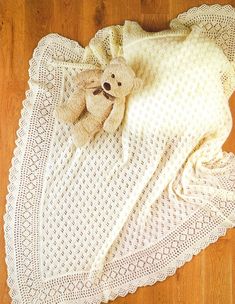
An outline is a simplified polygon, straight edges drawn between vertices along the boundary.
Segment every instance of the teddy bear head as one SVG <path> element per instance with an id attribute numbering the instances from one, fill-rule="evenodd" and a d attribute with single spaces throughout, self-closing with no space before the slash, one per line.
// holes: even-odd
<path id="1" fill-rule="evenodd" d="M 124 97 L 128 95 L 132 92 L 138 90 L 142 85 L 142 80 L 136 77 L 134 71 L 127 64 L 123 57 L 116 57 L 110 61 L 110 63 L 105 69 L 101 77 L 101 85 L 104 91 L 111 95 L 115 97 Z"/>

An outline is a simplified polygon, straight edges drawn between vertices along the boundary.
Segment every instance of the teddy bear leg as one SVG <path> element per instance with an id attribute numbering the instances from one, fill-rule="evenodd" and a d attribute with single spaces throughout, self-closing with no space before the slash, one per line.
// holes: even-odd
<path id="1" fill-rule="evenodd" d="M 76 124 L 73 129 L 73 136 L 74 142 L 76 146 L 81 147 L 86 144 L 89 140 L 93 138 L 96 133 L 102 128 L 102 124 L 96 120 L 92 114 L 88 113 L 85 117 L 81 119 L 81 121 Z"/>
<path id="2" fill-rule="evenodd" d="M 82 121 L 80 121 L 74 126 L 72 131 L 73 141 L 76 147 L 80 147 L 80 148 L 86 144 L 89 140 L 90 139 L 90 135 L 89 133 L 84 127 L 82 123 Z"/>
<path id="3" fill-rule="evenodd" d="M 76 120 L 81 114 L 86 104 L 85 95 L 85 91 L 82 89 L 75 91 L 69 99 L 69 101 L 65 104 L 60 105 L 56 107 L 55 112 L 55 116 L 60 120 L 66 122 L 70 122 L 72 123 L 76 121 Z"/>
<path id="4" fill-rule="evenodd" d="M 66 105 L 61 105 L 57 107 L 55 111 L 56 118 L 60 120 L 61 121 L 67 122 L 71 122 L 75 121 L 77 117 L 76 112 L 75 112 L 70 108 Z"/>

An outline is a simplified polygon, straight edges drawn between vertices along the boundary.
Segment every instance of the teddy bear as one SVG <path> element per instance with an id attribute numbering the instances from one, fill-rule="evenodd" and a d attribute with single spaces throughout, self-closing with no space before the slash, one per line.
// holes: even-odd
<path id="1" fill-rule="evenodd" d="M 102 129 L 109 133 L 114 133 L 120 125 L 123 119 L 125 110 L 126 98 L 129 94 L 139 89 L 142 85 L 142 80 L 135 75 L 135 73 L 131 67 L 127 65 L 126 60 L 122 57 L 116 57 L 111 60 L 104 70 L 98 69 L 85 70 L 79 73 L 76 78 L 76 86 L 74 92 L 70 97 L 67 103 L 57 106 L 55 113 L 57 118 L 62 121 L 68 123 L 73 123 L 72 128 L 72 133 L 74 144 L 80 148 L 86 144 Z"/>

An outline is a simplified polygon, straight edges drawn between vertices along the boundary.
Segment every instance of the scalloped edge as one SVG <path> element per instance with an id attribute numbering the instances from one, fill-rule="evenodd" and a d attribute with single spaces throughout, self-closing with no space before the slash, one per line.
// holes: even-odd
<path id="1" fill-rule="evenodd" d="M 192 21 L 193 17 L 197 16 L 201 16 L 205 15 L 205 13 L 208 15 L 212 15 L 225 16 L 233 18 L 235 21 L 235 7 L 229 4 L 224 5 L 218 4 L 211 4 L 213 5 L 205 4 L 201 4 L 203 5 L 197 7 L 193 7 L 181 13 L 170 21 L 169 25 L 172 30 L 176 30 L 178 29 L 183 30 L 184 27 L 188 28 L 187 23 L 190 21 Z"/>
<path id="2" fill-rule="evenodd" d="M 113 301 L 119 297 L 125 297 L 128 293 L 132 294 L 136 292 L 138 288 L 148 286 L 152 286 L 158 282 L 162 282 L 167 278 L 174 275 L 177 270 L 193 259 L 193 257 L 197 255 L 211 244 L 216 243 L 220 237 L 222 237 L 226 235 L 228 228 L 233 228 L 235 225 L 230 227 L 226 227 L 219 225 L 215 230 L 219 232 L 216 234 L 212 234 L 208 237 L 213 237 L 212 241 L 205 240 L 201 240 L 197 246 L 192 248 L 192 252 L 184 255 L 180 261 L 178 261 L 177 266 L 171 267 L 173 268 L 168 268 L 164 276 L 160 279 L 156 278 L 158 274 L 154 274 L 147 277 L 147 279 L 143 278 L 139 279 L 133 287 L 130 283 L 127 289 L 123 291 L 124 288 L 120 288 L 117 292 L 113 292 L 108 299 L 102 295 L 98 298 L 93 299 L 92 302 L 86 302 L 86 304 L 100 304 L 101 302 L 108 303 L 108 301 Z M 68 304 L 76 304 L 75 300 Z M 233 217 L 235 216 L 235 214 L 231 216 Z"/>
<path id="3" fill-rule="evenodd" d="M 20 174 L 19 169 L 22 162 L 28 136 L 27 131 L 30 124 L 30 120 L 29 119 L 31 115 L 30 107 L 30 103 L 34 104 L 33 103 L 33 90 L 30 78 L 34 75 L 35 71 L 34 63 L 36 63 L 40 56 L 39 49 L 44 42 L 48 39 L 48 36 L 44 36 L 39 42 L 36 48 L 34 49 L 32 58 L 29 61 L 29 70 L 28 68 L 29 79 L 27 83 L 29 87 L 25 94 L 26 98 L 22 101 L 23 106 L 20 113 L 21 113 L 16 134 L 15 147 L 13 151 L 13 156 L 11 162 L 11 166 L 9 170 L 8 184 L 7 189 L 5 213 L 3 217 L 4 223 L 4 227 L 5 249 L 6 253 L 5 258 L 6 266 L 7 264 L 8 274 L 7 283 L 9 287 L 9 294 L 12 299 L 12 303 L 17 303 L 22 300 L 19 292 L 15 275 L 16 267 L 15 269 L 14 249 L 14 233 L 13 228 L 15 212 L 15 198 L 18 192 L 17 190 L 18 184 L 15 188 L 14 182 Z"/>
<path id="4" fill-rule="evenodd" d="M 14 195 L 17 194 L 17 188 L 14 184 L 14 181 L 20 173 L 17 169 L 19 168 L 22 160 L 28 135 L 26 131 L 30 124 L 30 121 L 26 118 L 30 117 L 30 112 L 28 107 L 33 100 L 32 98 L 34 91 L 31 85 L 31 78 L 28 82 L 29 88 L 25 94 L 26 98 L 23 101 L 23 107 L 21 111 L 21 116 L 19 120 L 18 129 L 16 133 L 17 137 L 15 141 L 15 146 L 11 162 L 11 166 L 9 170 L 9 175 L 8 192 L 6 198 L 6 210 L 3 217 L 4 221 L 4 235 L 6 244 L 5 248 L 6 252 L 5 260 L 8 271 L 7 283 L 9 287 L 9 293 L 13 304 L 17 304 L 22 303 L 17 283 L 17 279 L 15 276 L 14 249 L 14 234 L 12 222 L 14 222 L 14 215 L 15 199 Z M 86 303 L 99 304 L 102 302 L 106 303 L 119 297 L 124 297 L 130 293 L 134 294 L 139 287 L 150 286 L 154 285 L 156 282 L 165 280 L 168 277 L 174 275 L 177 270 L 192 259 L 196 255 L 211 244 L 216 242 L 218 239 L 226 234 L 228 228 L 235 227 L 233 226 L 229 226 L 224 222 L 223 222 L 215 228 L 215 232 L 211 234 L 206 238 L 200 241 L 196 247 L 191 248 L 190 253 L 186 252 L 173 268 L 168 268 L 161 279 L 157 278 L 157 273 L 150 275 L 146 278 L 141 278 L 135 281 L 134 286 L 130 283 L 127 287 L 113 290 L 106 298 L 102 293 L 97 297 L 93 298 L 88 302 L 85 298 Z M 28 72 L 30 78 L 34 71 L 33 62 L 39 62 L 38 59 L 43 55 L 44 50 L 49 44 L 49 42 L 55 43 L 54 38 L 62 40 L 70 41 L 79 45 L 78 43 L 74 41 L 57 34 L 49 34 L 41 39 L 38 43 L 37 47 L 34 49 L 32 58 L 30 59 Z M 195 12 L 203 8 L 210 8 L 215 7 L 223 9 L 223 8 L 228 7 L 228 12 L 232 9 L 235 14 L 235 9 L 230 5 L 225 5 L 223 6 L 218 4 L 212 5 L 204 5 L 190 9 L 186 12 L 179 14 L 177 18 L 186 18 L 186 14 Z M 46 40 L 47 42 L 40 53 L 39 50 Z M 78 302 L 75 300 L 68 303 L 73 303 Z M 235 218 L 235 213 L 230 216 Z"/>
<path id="5" fill-rule="evenodd" d="M 3 222 L 5 245 L 5 261 L 8 272 L 7 282 L 9 289 L 9 293 L 13 304 L 17 304 L 21 303 L 21 297 L 15 275 L 16 269 L 15 265 L 14 244 L 14 228 L 15 206 L 19 184 L 15 184 L 14 181 L 20 177 L 20 171 L 21 165 L 25 151 L 28 135 L 27 131 L 30 124 L 31 111 L 34 103 L 33 97 L 35 93 L 32 81 L 34 75 L 39 73 L 39 69 L 35 70 L 35 66 L 39 66 L 40 59 L 48 46 L 53 47 L 53 45 L 57 40 L 69 42 L 73 45 L 83 49 L 79 43 L 64 37 L 56 33 L 51 33 L 41 38 L 33 51 L 33 55 L 29 61 L 29 67 L 28 71 L 29 79 L 27 83 L 29 87 L 25 93 L 25 98 L 22 102 L 22 107 L 18 124 L 18 128 L 16 132 L 15 146 L 14 148 L 9 171 L 5 210 L 3 217 Z"/>
<path id="6" fill-rule="evenodd" d="M 204 4 L 202 5 L 197 7 L 193 7 L 184 12 L 179 14 L 176 18 L 175 18 L 171 20 L 178 19 L 183 20 L 187 20 L 189 16 L 196 15 L 194 14 L 200 15 L 201 13 L 204 14 L 206 10 L 207 15 L 208 14 L 216 14 L 220 15 L 223 14 L 227 16 L 229 15 L 230 16 L 234 18 L 235 18 L 235 9 L 232 5 L 228 4 L 224 5 L 218 4 L 207 5 L 209 4 Z"/>

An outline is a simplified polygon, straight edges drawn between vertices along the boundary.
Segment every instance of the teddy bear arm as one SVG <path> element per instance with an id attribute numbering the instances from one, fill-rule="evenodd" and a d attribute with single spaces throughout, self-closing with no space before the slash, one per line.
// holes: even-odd
<path id="1" fill-rule="evenodd" d="M 86 87 L 92 84 L 92 85 L 97 86 L 100 84 L 100 79 L 103 72 L 103 71 L 98 69 L 95 69 L 91 70 L 85 70 L 79 73 L 76 77 L 78 86 Z"/>
<path id="2" fill-rule="evenodd" d="M 124 115 L 125 109 L 125 100 L 124 102 L 123 100 L 119 102 L 114 104 L 113 108 L 108 117 L 105 121 L 103 127 L 103 129 L 107 132 L 111 133 L 115 132 L 120 125 L 122 121 Z"/>

